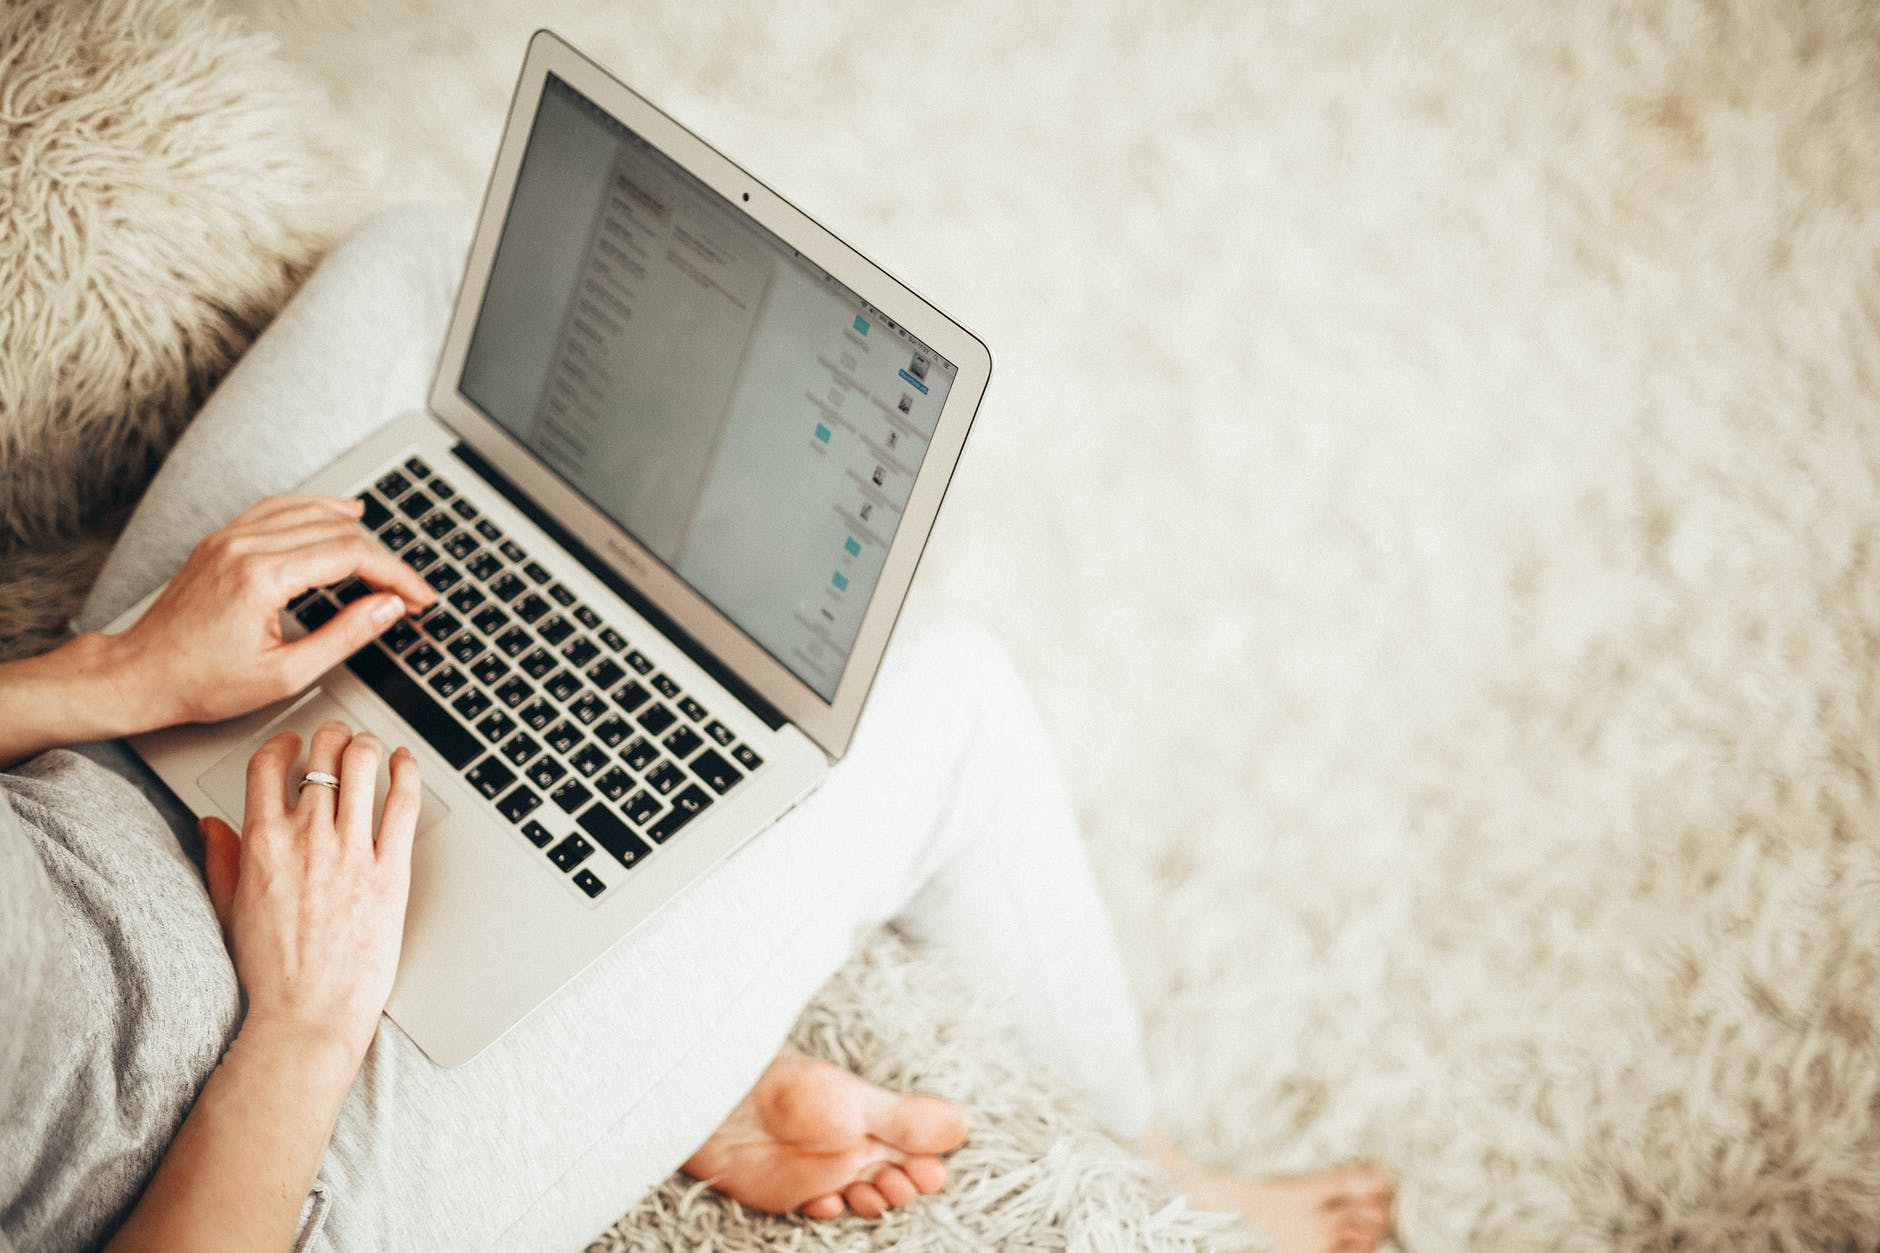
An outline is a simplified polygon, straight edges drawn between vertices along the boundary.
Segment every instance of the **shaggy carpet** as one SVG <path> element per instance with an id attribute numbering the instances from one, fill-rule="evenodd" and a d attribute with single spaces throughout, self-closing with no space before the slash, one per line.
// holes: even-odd
<path id="1" fill-rule="evenodd" d="M 1880 13 L 1854 0 L 1669 0 L 1663 4 L 1322 3 L 1043 6 L 778 3 L 238 3 L 331 92 L 320 120 L 379 198 L 475 203 L 527 30 L 549 23 L 986 336 L 1000 362 L 916 595 L 981 617 L 1010 643 L 1055 726 L 1142 997 L 1166 1124 L 1192 1153 L 1249 1170 L 1368 1154 L 1401 1171 L 1401 1242 L 1412 1249 L 1871 1248 L 1880 1243 L 1880 853 L 1880 690 Z"/>

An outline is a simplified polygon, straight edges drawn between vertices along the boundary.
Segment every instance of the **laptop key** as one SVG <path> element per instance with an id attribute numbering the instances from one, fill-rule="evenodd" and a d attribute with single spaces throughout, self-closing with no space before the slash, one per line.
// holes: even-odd
<path id="1" fill-rule="evenodd" d="M 551 798 L 566 812 L 573 814 L 591 798 L 591 792 L 577 780 L 569 778 L 551 793 Z"/>
<path id="2" fill-rule="evenodd" d="M 646 703 L 651 696 L 644 687 L 636 681 L 632 681 L 613 693 L 612 698 L 621 708 L 630 713 Z"/>
<path id="3" fill-rule="evenodd" d="M 466 531 L 460 530 L 450 536 L 443 546 L 445 551 L 458 561 L 466 560 L 481 550 L 473 535 Z"/>
<path id="4" fill-rule="evenodd" d="M 435 550 L 423 543 L 416 543 L 404 550 L 400 557 L 415 571 L 421 574 L 439 559 Z"/>
<path id="5" fill-rule="evenodd" d="M 456 529 L 454 520 L 448 513 L 440 509 L 429 514 L 420 525 L 420 529 L 434 540 L 442 540 Z"/>
<path id="6" fill-rule="evenodd" d="M 586 605 L 579 605 L 574 611 L 577 619 L 583 626 L 590 630 L 598 630 L 602 624 L 598 615 Z"/>
<path id="7" fill-rule="evenodd" d="M 502 745 L 501 751 L 506 760 L 519 767 L 525 765 L 541 752 L 541 745 L 526 733 L 519 731 Z"/>
<path id="8" fill-rule="evenodd" d="M 598 897 L 605 889 L 605 883 L 589 869 L 581 868 L 573 876 L 573 881 L 589 898 Z"/>
<path id="9" fill-rule="evenodd" d="M 517 616 L 527 622 L 533 623 L 549 611 L 550 605 L 538 594 L 530 593 L 512 606 Z"/>
<path id="10" fill-rule="evenodd" d="M 467 720 L 474 720 L 481 717 L 491 706 L 491 700 L 488 694 L 476 688 L 469 688 L 452 703 L 452 707 Z"/>
<path id="11" fill-rule="evenodd" d="M 464 688 L 468 680 L 464 674 L 454 666 L 447 665 L 429 678 L 428 685 L 442 697 L 448 699 Z"/>
<path id="12" fill-rule="evenodd" d="M 617 716 L 610 716 L 593 727 L 593 734 L 610 748 L 618 747 L 632 731 L 626 722 Z"/>
<path id="13" fill-rule="evenodd" d="M 549 756 L 539 756 L 525 771 L 526 777 L 537 787 L 545 791 L 552 787 L 567 774 L 567 768 L 558 760 Z"/>
<path id="14" fill-rule="evenodd" d="M 550 585 L 547 590 L 550 597 L 559 605 L 563 607 L 568 607 L 573 605 L 576 599 L 573 593 L 563 584 L 557 582 Z"/>
<path id="15" fill-rule="evenodd" d="M 415 625 L 408 619 L 400 619 L 380 635 L 380 642 L 393 653 L 401 653 L 419 641 L 421 637 Z"/>
<path id="16" fill-rule="evenodd" d="M 498 809 L 510 822 L 521 822 L 541 805 L 541 798 L 525 785 L 519 783 L 498 802 Z"/>
<path id="17" fill-rule="evenodd" d="M 305 602 L 295 612 L 295 616 L 309 632 L 317 630 L 338 615 L 339 609 L 325 595 Z"/>
<path id="18" fill-rule="evenodd" d="M 495 636 L 511 623 L 508 615 L 498 606 L 491 604 L 478 611 L 471 619 L 472 624 L 486 636 Z M 527 637 L 525 633 L 522 638 L 526 643 Z"/>
<path id="19" fill-rule="evenodd" d="M 407 518 L 415 520 L 421 517 L 433 507 L 434 502 L 431 496 L 420 490 L 409 493 L 398 502 L 398 508 Z"/>
<path id="20" fill-rule="evenodd" d="M 682 713 L 693 722 L 703 722 L 707 716 L 707 710 L 697 701 L 689 696 L 679 701 L 679 707 Z"/>
<path id="21" fill-rule="evenodd" d="M 662 742 L 667 751 L 682 762 L 688 759 L 700 746 L 703 742 L 702 738 L 689 726 L 681 724 L 670 732 Z"/>
<path id="22" fill-rule="evenodd" d="M 492 712 L 477 724 L 477 730 L 486 740 L 492 743 L 500 742 L 514 730 L 517 724 L 513 718 L 500 709 Z"/>
<path id="23" fill-rule="evenodd" d="M 583 738 L 578 728 L 570 722 L 563 721 L 545 734 L 545 738 L 551 747 L 564 756 L 573 752 L 576 746 L 582 743 Z"/>
<path id="24" fill-rule="evenodd" d="M 659 759 L 658 749 L 650 742 L 644 738 L 636 738 L 620 755 L 622 760 L 636 773 L 642 773 L 655 761 Z"/>
<path id="25" fill-rule="evenodd" d="M 662 672 L 651 678 L 652 687 L 669 700 L 678 698 L 680 691 L 679 685 L 669 676 Z"/>
<path id="26" fill-rule="evenodd" d="M 441 595 L 448 592 L 460 583 L 463 576 L 454 568 L 446 564 L 440 564 L 425 576 L 425 582 Z"/>
<path id="27" fill-rule="evenodd" d="M 474 521 L 479 515 L 479 511 L 466 499 L 460 498 L 452 502 L 452 509 L 458 516 L 466 521 Z"/>
<path id="28" fill-rule="evenodd" d="M 487 649 L 486 645 L 472 633 L 464 632 L 457 635 L 447 646 L 446 651 L 453 659 L 461 663 L 468 664 L 472 662 Z"/>
<path id="29" fill-rule="evenodd" d="M 578 816 L 576 821 L 594 840 L 624 867 L 631 868 L 651 853 L 650 847 L 624 823 L 602 805 L 597 803 Z"/>
<path id="30" fill-rule="evenodd" d="M 603 691 L 609 690 L 624 677 L 625 671 L 610 658 L 604 658 L 586 670 L 588 680 Z"/>
<path id="31" fill-rule="evenodd" d="M 466 567 L 473 576 L 487 583 L 504 569 L 499 559 L 487 551 L 480 551 L 466 559 Z"/>
<path id="32" fill-rule="evenodd" d="M 608 757 L 598 746 L 590 743 L 584 745 L 569 758 L 571 764 L 582 776 L 591 778 L 608 764 Z"/>
<path id="33" fill-rule="evenodd" d="M 403 654 L 404 662 L 420 675 L 425 675 L 442 663 L 443 657 L 431 643 L 421 643 Z"/>
<path id="34" fill-rule="evenodd" d="M 565 704 L 569 700 L 582 689 L 579 677 L 569 670 L 561 670 L 545 681 L 544 688 L 553 698 Z"/>
<path id="35" fill-rule="evenodd" d="M 645 781 L 654 791 L 663 796 L 671 793 L 686 781 L 686 777 L 675 764 L 669 761 L 662 761 L 657 767 L 645 776 Z"/>
<path id="36" fill-rule="evenodd" d="M 662 734 L 677 720 L 677 716 L 666 706 L 655 703 L 638 716 L 637 721 L 644 730 L 653 735 Z"/>
<path id="37" fill-rule="evenodd" d="M 585 636 L 574 638 L 561 647 L 561 653 L 570 665 L 579 668 L 587 666 L 599 653 L 598 646 Z"/>
<path id="38" fill-rule="evenodd" d="M 492 800 L 503 793 L 516 779 L 515 773 L 492 756 L 486 756 L 466 774 L 466 778 L 482 795 Z"/>
<path id="39" fill-rule="evenodd" d="M 548 570 L 537 562 L 531 561 L 524 564 L 524 571 L 532 581 L 539 585 L 547 584 L 552 578 Z"/>
<path id="40" fill-rule="evenodd" d="M 609 801 L 619 802 L 633 786 L 633 778 L 623 769 L 615 765 L 595 779 L 595 786 Z"/>
<path id="41" fill-rule="evenodd" d="M 754 771 L 763 764 L 763 759 L 755 752 L 745 745 L 740 744 L 733 749 L 733 756 L 746 771 Z"/>
<path id="42" fill-rule="evenodd" d="M 489 583 L 490 592 L 506 603 L 513 601 L 526 590 L 527 585 L 511 571 L 504 571 Z"/>
<path id="43" fill-rule="evenodd" d="M 379 648 L 367 647 L 353 654 L 345 663 L 350 671 L 375 692 L 453 768 L 460 770 L 471 762 L 481 750 L 476 738 L 450 713 L 437 703 L 421 686 L 402 671 L 388 654 Z"/>
<path id="44" fill-rule="evenodd" d="M 493 687 L 511 673 L 506 663 L 499 657 L 493 653 L 478 660 L 472 668 L 472 674 L 482 683 Z"/>
<path id="45" fill-rule="evenodd" d="M 364 491 L 356 497 L 364 507 L 360 521 L 367 529 L 375 531 L 393 516 L 383 503 L 369 491 Z"/>
<path id="46" fill-rule="evenodd" d="M 741 780 L 742 774 L 714 749 L 706 749 L 690 762 L 690 769 L 720 795 L 727 792 Z"/>
<path id="47" fill-rule="evenodd" d="M 600 637 L 605 644 L 616 653 L 626 652 L 628 645 L 626 639 L 616 630 L 611 627 L 602 627 L 599 632 Z"/>
<path id="48" fill-rule="evenodd" d="M 645 675 L 651 672 L 654 668 L 652 661 L 641 652 L 636 649 L 628 653 L 626 657 L 627 664 L 639 674 Z"/>
<path id="49" fill-rule="evenodd" d="M 379 537 L 381 543 L 394 552 L 400 551 L 416 538 L 416 533 L 400 522 L 395 522 L 381 531 Z"/>
<path id="50" fill-rule="evenodd" d="M 404 463 L 406 469 L 416 478 L 421 480 L 429 477 L 431 473 L 430 467 L 421 458 L 414 455 Z"/>
<path id="51" fill-rule="evenodd" d="M 711 796 L 696 785 L 691 785 L 675 799 L 668 812 L 650 827 L 647 833 L 657 843 L 664 843 L 702 812 L 711 802 Z"/>
<path id="52" fill-rule="evenodd" d="M 440 478 L 434 478 L 430 485 L 432 493 L 441 500 L 447 500 L 456 495 L 454 487 Z"/>
<path id="53" fill-rule="evenodd" d="M 537 633 L 551 646 L 557 646 L 574 633 L 576 628 L 560 615 L 556 613 L 537 624 Z"/>
<path id="54" fill-rule="evenodd" d="M 572 870 L 589 857 L 594 851 L 594 846 L 578 834 L 571 834 L 549 851 L 549 857 L 556 866 L 565 872 Z"/>
<path id="55" fill-rule="evenodd" d="M 549 831 L 537 821 L 531 820 L 524 823 L 522 827 L 522 835 L 538 848 L 544 848 L 554 839 Z"/>
<path id="56" fill-rule="evenodd" d="M 569 713 L 584 725 L 591 725 L 603 714 L 607 712 L 607 706 L 593 692 L 583 692 L 578 699 L 568 706 Z"/>
<path id="57" fill-rule="evenodd" d="M 479 534 L 486 540 L 490 542 L 496 542 L 502 539 L 502 533 L 500 529 L 487 519 L 477 522 L 476 528 Z"/>
<path id="58" fill-rule="evenodd" d="M 521 564 L 528 560 L 526 552 L 512 540 L 505 540 L 501 542 L 500 549 L 504 557 L 514 564 Z"/>
<path id="59" fill-rule="evenodd" d="M 557 663 L 555 657 L 544 649 L 538 647 L 519 661 L 520 667 L 534 679 L 540 680 L 551 671 L 555 669 Z"/>
<path id="60" fill-rule="evenodd" d="M 707 735 L 717 744 L 721 747 L 729 747 L 734 741 L 735 737 L 732 731 L 720 721 L 712 720 L 705 728 Z"/>
<path id="61" fill-rule="evenodd" d="M 518 715 L 532 729 L 540 732 L 554 720 L 557 712 L 554 707 L 545 701 L 538 698 L 529 703 Z"/>
<path id="62" fill-rule="evenodd" d="M 432 638 L 441 642 L 448 640 L 462 629 L 461 621 L 443 609 L 437 608 L 430 612 L 422 621 L 423 628 Z"/>
<path id="63" fill-rule="evenodd" d="M 338 585 L 332 592 L 333 597 L 343 605 L 349 605 L 370 594 L 371 590 L 367 585 L 357 578 L 350 578 Z"/>
<path id="64" fill-rule="evenodd" d="M 448 602 L 458 613 L 468 616 L 476 612 L 486 599 L 485 595 L 474 583 L 465 582 L 449 595 Z"/>
<path id="65" fill-rule="evenodd" d="M 393 470 L 382 476 L 374 485 L 377 491 L 386 497 L 396 497 L 402 495 L 411 485 L 409 480 L 397 470 Z"/>
<path id="66" fill-rule="evenodd" d="M 495 695 L 507 706 L 513 709 L 528 701 L 533 695 L 533 689 L 522 677 L 512 677 L 495 688 Z"/>
<path id="67" fill-rule="evenodd" d="M 533 641 L 528 632 L 519 626 L 512 626 L 495 639 L 496 646 L 510 657 L 514 657 L 528 648 Z"/>
<path id="68" fill-rule="evenodd" d="M 662 805 L 658 798 L 643 788 L 634 794 L 625 807 L 625 813 L 631 821 L 642 828 L 660 812 Z"/>

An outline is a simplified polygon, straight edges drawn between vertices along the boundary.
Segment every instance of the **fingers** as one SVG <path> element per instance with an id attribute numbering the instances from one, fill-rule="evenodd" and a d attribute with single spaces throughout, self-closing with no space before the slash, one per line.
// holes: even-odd
<path id="1" fill-rule="evenodd" d="M 368 731 L 351 736 L 341 754 L 337 771 L 340 781 L 335 822 L 343 839 L 368 848 L 374 836 L 372 817 L 377 790 L 379 765 L 384 753 L 382 742 Z"/>
<path id="2" fill-rule="evenodd" d="M 257 819 L 278 818 L 286 813 L 286 777 L 289 769 L 298 754 L 300 741 L 292 732 L 285 732 L 265 742 L 252 757 L 247 770 L 245 800 L 245 820 L 251 822 Z"/>
<path id="3" fill-rule="evenodd" d="M 239 875 L 241 848 L 240 836 L 221 818 L 207 817 L 199 822 L 198 829 L 205 842 L 205 873 L 208 891 L 214 911 L 227 937 Z"/>
<path id="4" fill-rule="evenodd" d="M 398 593 L 412 606 L 429 606 L 437 597 L 416 571 L 354 526 L 338 538 L 309 544 L 273 556 L 280 564 L 277 580 L 284 599 L 312 587 L 332 583 L 354 574 L 377 589 Z"/>
<path id="5" fill-rule="evenodd" d="M 268 496 L 233 519 L 224 529 L 244 528 L 276 519 L 295 510 L 317 509 L 339 516 L 358 517 L 363 511 L 363 505 L 358 499 L 303 493 Z"/>
<path id="6" fill-rule="evenodd" d="M 307 771 L 340 776 L 342 754 L 352 738 L 351 729 L 336 721 L 327 721 L 314 731 L 309 744 L 306 766 Z M 305 783 L 295 779 L 298 795 L 294 810 L 297 814 L 306 812 L 336 815 L 338 808 L 338 793 L 332 787 L 317 783 Z"/>
<path id="7" fill-rule="evenodd" d="M 408 875 L 416 824 L 421 806 L 422 793 L 418 760 L 409 750 L 402 747 L 395 751 L 391 759 L 391 781 L 378 832 L 377 846 L 380 862 Z"/>
<path id="8" fill-rule="evenodd" d="M 289 690 L 300 690 L 370 642 L 407 612 L 405 602 L 392 593 L 378 593 L 355 601 L 318 630 L 282 647 L 276 657 L 284 686 Z"/>

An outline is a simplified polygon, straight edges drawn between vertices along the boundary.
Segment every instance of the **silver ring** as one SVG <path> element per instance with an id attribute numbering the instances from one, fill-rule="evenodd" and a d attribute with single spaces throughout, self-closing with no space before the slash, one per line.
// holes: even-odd
<path id="1" fill-rule="evenodd" d="M 319 771 L 310 771 L 302 775 L 297 791 L 309 784 L 315 784 L 331 788 L 337 792 L 340 785 L 338 778 L 330 773 Z"/>

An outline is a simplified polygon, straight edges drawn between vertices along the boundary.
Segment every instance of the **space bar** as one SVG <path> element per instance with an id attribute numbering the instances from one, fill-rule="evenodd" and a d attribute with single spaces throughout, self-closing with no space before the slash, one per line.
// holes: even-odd
<path id="1" fill-rule="evenodd" d="M 482 746 L 457 718 L 440 705 L 376 645 L 368 645 L 347 659 L 346 665 L 357 677 L 381 697 L 408 723 L 455 769 L 461 770 L 480 754 Z"/>

